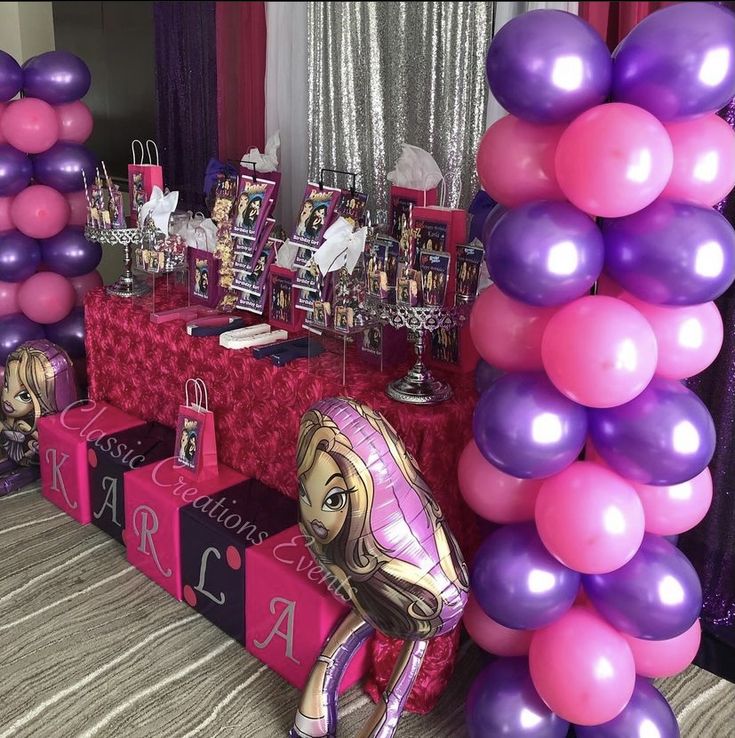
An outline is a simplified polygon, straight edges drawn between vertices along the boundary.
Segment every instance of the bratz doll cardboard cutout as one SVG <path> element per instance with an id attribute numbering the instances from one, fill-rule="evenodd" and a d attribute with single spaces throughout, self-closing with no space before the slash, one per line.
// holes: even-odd
<path id="1" fill-rule="evenodd" d="M 2 391 L 0 421 L 0 448 L 2 452 L 0 463 L 0 497 L 38 479 L 38 419 L 42 416 L 59 412 L 77 399 L 77 390 L 72 362 L 64 350 L 46 340 L 35 340 L 23 344 L 10 354 L 6 360 Z"/>
<path id="2" fill-rule="evenodd" d="M 303 695 L 291 736 L 301 738 L 336 736 L 336 691 L 351 657 L 374 629 L 406 641 L 385 694 L 360 736 L 364 738 L 388 738 L 393 735 L 406 700 L 420 668 L 429 640 L 452 630 L 459 624 L 467 598 L 468 576 L 462 554 L 416 464 L 394 430 L 381 415 L 360 404 L 339 397 L 319 401 L 302 417 L 297 454 L 300 513 L 300 526 L 316 561 L 352 603 L 353 609 L 332 635 L 313 669 Z"/>

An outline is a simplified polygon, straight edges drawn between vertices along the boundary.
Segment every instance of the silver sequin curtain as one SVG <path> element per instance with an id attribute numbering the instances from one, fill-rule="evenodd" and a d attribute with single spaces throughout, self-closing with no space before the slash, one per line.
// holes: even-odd
<path id="1" fill-rule="evenodd" d="M 467 206 L 477 185 L 474 164 L 475 151 L 485 128 L 487 89 L 485 77 L 485 55 L 491 36 L 494 3 L 472 2 L 310 2 L 308 10 L 308 81 L 309 175 L 316 178 L 322 165 L 360 172 L 359 186 L 370 194 L 370 210 L 385 210 L 389 183 L 385 175 L 394 168 L 403 141 L 431 151 L 446 178 L 448 206 Z"/>

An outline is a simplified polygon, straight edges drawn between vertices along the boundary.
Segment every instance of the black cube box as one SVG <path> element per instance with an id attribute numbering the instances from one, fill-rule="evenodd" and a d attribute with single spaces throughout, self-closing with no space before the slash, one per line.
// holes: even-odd
<path id="1" fill-rule="evenodd" d="M 95 443 L 95 448 L 89 451 L 89 472 L 92 509 L 92 523 L 122 544 L 125 521 L 124 498 L 124 476 L 125 472 L 174 456 L 174 430 L 155 422 L 149 422 L 104 437 Z"/>
<path id="2" fill-rule="evenodd" d="M 296 523 L 298 515 L 297 502 L 253 479 L 241 487 L 224 491 L 220 494 L 198 500 L 180 510 L 181 562 L 183 598 L 192 607 L 235 640 L 245 643 L 245 602 L 246 598 L 245 553 L 249 546 L 260 543 Z"/>

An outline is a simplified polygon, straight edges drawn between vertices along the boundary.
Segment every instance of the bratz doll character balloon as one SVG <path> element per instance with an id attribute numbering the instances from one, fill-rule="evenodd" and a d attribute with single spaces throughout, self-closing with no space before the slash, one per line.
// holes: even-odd
<path id="1" fill-rule="evenodd" d="M 38 419 L 42 416 L 59 412 L 77 399 L 77 391 L 72 362 L 64 350 L 47 340 L 35 340 L 23 344 L 9 355 L 6 361 L 1 400 L 0 427 L 0 447 L 3 457 L 0 461 L 0 497 L 38 479 L 38 467 Z"/>
<path id="2" fill-rule="evenodd" d="M 351 657 L 374 630 L 406 641 L 383 698 L 361 734 L 361 738 L 388 738 L 393 735 L 406 700 L 420 668 L 429 640 L 454 629 L 462 616 L 467 597 L 468 577 L 462 554 L 416 464 L 393 429 L 381 415 L 364 406 L 339 397 L 320 401 L 302 416 L 297 455 L 301 528 L 316 561 L 333 581 L 336 589 L 350 599 L 353 609 L 333 633 L 312 670 L 290 736 L 301 738 L 320 738 L 336 736 L 336 697 L 339 684 Z"/>

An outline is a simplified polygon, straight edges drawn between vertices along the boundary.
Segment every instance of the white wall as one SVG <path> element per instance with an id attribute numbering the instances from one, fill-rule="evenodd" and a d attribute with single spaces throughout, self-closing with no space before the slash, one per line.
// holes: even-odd
<path id="1" fill-rule="evenodd" d="M 0 48 L 13 56 L 21 63 L 35 55 L 55 48 L 52 6 L 52 2 L 0 2 Z"/>

